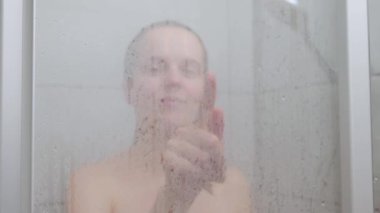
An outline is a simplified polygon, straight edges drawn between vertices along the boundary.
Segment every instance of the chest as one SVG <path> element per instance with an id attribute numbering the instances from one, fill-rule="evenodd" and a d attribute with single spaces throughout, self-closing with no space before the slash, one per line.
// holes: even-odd
<path id="1" fill-rule="evenodd" d="M 155 182 L 151 182 L 141 181 L 141 183 L 137 183 L 131 184 L 127 187 L 124 186 L 119 188 L 115 194 L 113 205 L 113 213 L 127 213 L 134 212 L 149 213 L 154 205 L 161 184 Z"/>
<path id="2" fill-rule="evenodd" d="M 146 213 L 150 213 L 155 203 L 156 199 L 160 186 L 161 185 L 153 186 L 149 186 L 149 184 L 144 187 L 140 187 L 139 189 L 132 189 L 120 195 L 115 201 L 113 208 L 113 213 L 128 213 L 133 212 Z M 198 213 L 206 212 L 209 213 L 217 212 L 219 213 L 224 211 L 219 208 L 219 206 L 216 198 L 205 191 L 202 191 L 197 197 L 194 201 L 190 209 L 189 208 L 189 213 L 195 212 Z"/>

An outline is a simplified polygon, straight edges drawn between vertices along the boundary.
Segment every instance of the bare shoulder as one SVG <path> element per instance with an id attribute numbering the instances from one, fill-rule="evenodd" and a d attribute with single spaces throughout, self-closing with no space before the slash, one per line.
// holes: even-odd
<path id="1" fill-rule="evenodd" d="M 223 208 L 222 212 L 250 213 L 252 212 L 251 186 L 247 178 L 241 170 L 236 167 L 228 167 L 225 174 L 225 180 L 222 184 L 218 184 L 214 186 L 215 192 L 215 196 L 220 204 Z"/>
<path id="2" fill-rule="evenodd" d="M 228 167 L 227 167 L 225 175 L 225 181 L 226 187 L 240 187 L 249 188 L 250 186 L 250 185 L 247 178 L 239 168 L 232 166 Z"/>
<path id="3" fill-rule="evenodd" d="M 98 185 L 97 189 L 109 188 L 111 183 L 114 182 L 116 177 L 118 176 L 116 168 L 121 160 L 117 157 L 113 157 L 106 160 L 99 162 L 83 166 L 77 170 L 72 173 L 70 181 L 74 184 L 83 186 L 87 186 Z M 108 187 L 101 187 L 106 186 Z"/>
<path id="4" fill-rule="evenodd" d="M 114 161 L 105 161 L 85 166 L 73 172 L 70 177 L 69 186 L 67 193 L 68 213 L 74 213 L 91 212 L 95 213 L 99 212 L 111 212 L 112 204 L 112 200 L 113 192 L 116 186 L 117 178 L 115 171 L 115 165 Z"/>
<path id="5" fill-rule="evenodd" d="M 101 163 L 93 164 L 84 166 L 72 172 L 70 179 L 70 186 L 73 187 L 79 187 L 83 188 L 85 187 L 90 189 L 97 190 L 101 189 L 100 187 L 105 185 L 106 184 L 111 182 L 110 176 L 111 177 L 110 171 L 103 162 Z M 91 186 L 98 185 L 95 189 Z"/>

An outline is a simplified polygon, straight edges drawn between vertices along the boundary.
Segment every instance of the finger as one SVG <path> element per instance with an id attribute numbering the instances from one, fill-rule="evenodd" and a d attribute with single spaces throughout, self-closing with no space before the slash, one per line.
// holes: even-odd
<path id="1" fill-rule="evenodd" d="M 200 107 L 199 116 L 198 120 L 197 125 L 198 126 L 203 129 L 207 129 L 208 127 L 208 122 L 209 116 L 215 104 L 216 94 L 216 82 L 214 74 L 211 73 L 207 73 L 206 81 L 205 86 L 205 91 L 203 99 L 201 100 Z"/>
<path id="2" fill-rule="evenodd" d="M 174 151 L 177 155 L 181 156 L 190 162 L 201 171 L 203 172 L 201 176 L 207 181 L 223 182 L 224 169 L 223 145 L 217 137 L 217 136 L 211 133 L 200 129 L 195 127 L 193 128 L 187 127 L 185 128 L 181 128 L 177 130 L 177 136 L 173 139 L 168 142 L 168 149 Z M 214 128 L 219 128 L 220 124 L 216 124 Z"/>
<path id="3" fill-rule="evenodd" d="M 183 158 L 175 152 L 170 150 L 168 150 L 164 153 L 163 158 L 165 163 L 163 165 L 165 170 L 171 178 L 168 179 L 168 183 L 175 186 L 183 186 L 187 184 L 190 184 L 197 188 L 200 187 L 204 189 L 211 194 L 213 194 L 212 186 L 210 182 L 223 182 L 224 176 L 223 171 L 219 169 L 216 171 L 210 173 L 210 167 L 209 172 L 207 172 L 198 166 L 194 166 L 189 160 Z"/>
<path id="4" fill-rule="evenodd" d="M 168 148 L 177 151 L 181 155 L 192 162 L 198 161 L 202 168 L 206 168 L 211 169 L 204 165 L 214 161 L 215 165 L 219 165 L 223 157 L 223 145 L 220 141 L 216 135 L 204 130 L 202 130 L 195 128 L 181 128 L 177 130 L 177 135 L 173 139 L 169 140 L 168 144 Z M 214 167 L 217 168 L 218 166 Z"/>
<path id="5" fill-rule="evenodd" d="M 222 109 L 216 108 L 215 107 L 212 111 L 212 112 L 210 115 L 208 126 L 209 130 L 218 137 L 219 140 L 222 141 L 224 132 L 224 115 Z"/>
<path id="6" fill-rule="evenodd" d="M 168 150 L 163 154 L 163 167 L 166 173 L 167 177 L 167 182 L 171 187 L 178 188 L 182 188 L 182 190 L 186 190 L 189 186 L 196 191 L 201 188 L 206 183 L 202 175 L 204 173 L 199 168 L 194 166 L 187 160 L 183 158 L 176 153 Z"/>
<path id="7" fill-rule="evenodd" d="M 186 159 L 192 163 L 202 168 L 203 164 L 208 160 L 209 160 L 209 156 L 207 152 L 204 151 L 190 143 L 186 142 L 182 140 L 170 140 L 167 145 L 169 150 L 170 150 L 176 153 L 180 156 Z"/>
<path id="8" fill-rule="evenodd" d="M 170 172 L 174 175 L 187 174 L 192 174 L 195 176 L 200 176 L 200 174 L 202 174 L 201 170 L 198 168 L 193 166 L 191 162 L 177 154 L 176 152 L 170 150 L 166 150 L 163 155 L 163 166 L 166 171 Z"/>
<path id="9" fill-rule="evenodd" d="M 175 138 L 179 140 L 183 140 L 188 142 L 192 144 L 202 150 L 208 152 L 206 153 L 211 153 L 216 150 L 217 150 L 220 145 L 220 143 L 218 137 L 212 133 L 207 130 L 200 129 L 197 127 L 183 127 L 177 129 Z"/>
<path id="10" fill-rule="evenodd" d="M 216 96 L 216 81 L 215 76 L 214 74 L 209 72 L 207 75 L 206 83 L 205 100 L 205 108 L 209 110 L 213 109 L 215 104 Z"/>
<path id="11" fill-rule="evenodd" d="M 213 192 L 212 184 L 210 182 L 206 182 L 203 187 L 203 189 L 209 193 L 211 195 L 215 194 Z"/>

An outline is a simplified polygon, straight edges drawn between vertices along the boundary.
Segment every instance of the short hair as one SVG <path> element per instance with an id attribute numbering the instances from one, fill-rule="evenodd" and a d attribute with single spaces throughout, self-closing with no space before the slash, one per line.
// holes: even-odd
<path id="1" fill-rule="evenodd" d="M 197 39 L 200 43 L 203 50 L 203 56 L 205 73 L 208 69 L 208 60 L 207 51 L 205 46 L 200 36 L 193 30 L 189 27 L 179 22 L 170 20 L 165 20 L 167 21 L 161 21 L 153 23 L 141 29 L 141 30 L 134 38 L 129 44 L 126 51 L 124 61 L 124 76 L 130 78 L 132 78 L 134 72 L 136 68 L 136 66 L 138 55 L 138 43 L 143 39 L 147 32 L 154 29 L 162 27 L 174 27 L 186 30 L 196 37 Z"/>

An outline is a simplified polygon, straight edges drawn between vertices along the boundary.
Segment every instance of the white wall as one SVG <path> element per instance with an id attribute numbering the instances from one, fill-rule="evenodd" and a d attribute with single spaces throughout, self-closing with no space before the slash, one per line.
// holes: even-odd
<path id="1" fill-rule="evenodd" d="M 201 35 L 209 51 L 211 70 L 216 73 L 218 84 L 218 96 L 217 105 L 225 109 L 226 123 L 225 142 L 228 161 L 238 165 L 250 176 L 254 172 L 251 168 L 254 148 L 253 108 L 254 100 L 253 96 L 252 47 L 252 4 L 250 0 L 235 1 L 221 0 L 196 1 L 154 0 L 131 1 L 105 0 L 36 0 L 35 69 L 35 119 L 33 196 L 34 212 L 62 212 L 68 173 L 73 169 L 86 163 L 92 162 L 121 151 L 130 145 L 134 124 L 133 111 L 125 102 L 121 86 L 123 67 L 123 54 L 128 43 L 142 27 L 153 22 L 166 19 L 174 19 L 188 25 Z"/>

